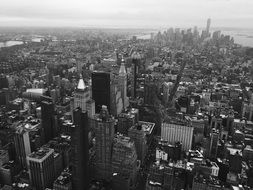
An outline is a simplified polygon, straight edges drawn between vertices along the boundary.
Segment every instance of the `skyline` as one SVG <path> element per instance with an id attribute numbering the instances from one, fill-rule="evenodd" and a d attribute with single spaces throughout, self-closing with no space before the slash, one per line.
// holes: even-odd
<path id="1" fill-rule="evenodd" d="M 100 27 L 105 28 L 109 27 L 116 28 L 147 28 L 180 27 L 187 27 L 198 26 L 201 28 L 205 28 L 207 17 L 212 19 L 211 27 L 216 28 L 222 27 L 241 28 L 253 28 L 250 24 L 253 22 L 253 14 L 251 10 L 253 2 L 249 0 L 245 0 L 241 1 L 237 0 L 183 0 L 176 1 L 160 0 L 156 1 L 152 0 L 139 0 L 135 2 L 134 0 L 109 0 L 105 1 L 97 0 L 90 1 L 74 0 L 70 1 L 64 0 L 56 0 L 52 1 L 48 0 L 41 2 L 37 0 L 23 0 L 22 3 L 18 0 L 5 1 L 1 4 L 0 21 L 0 27 L 13 26 L 29 26 L 36 27 L 40 26 L 51 27 Z"/>

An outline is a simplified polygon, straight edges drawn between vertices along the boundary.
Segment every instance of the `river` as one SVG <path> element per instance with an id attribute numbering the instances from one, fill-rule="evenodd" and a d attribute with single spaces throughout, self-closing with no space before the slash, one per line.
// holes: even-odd
<path id="1" fill-rule="evenodd" d="M 20 45 L 24 44 L 24 42 L 19 40 L 9 40 L 11 41 L 1 42 L 0 43 L 0 48 L 5 47 L 10 47 L 16 45 Z M 37 43 L 42 42 L 40 41 L 44 39 L 43 38 L 34 38 L 30 41 L 35 42 L 39 42 Z"/>

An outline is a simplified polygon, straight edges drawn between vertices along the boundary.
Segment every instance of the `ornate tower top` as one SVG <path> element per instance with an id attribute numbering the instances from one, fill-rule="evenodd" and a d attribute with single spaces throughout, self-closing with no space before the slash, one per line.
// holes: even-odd
<path id="1" fill-rule="evenodd" d="M 119 72 L 119 75 L 125 75 L 126 74 L 125 63 L 124 59 L 122 58 L 121 64 Z"/>
<path id="2" fill-rule="evenodd" d="M 85 90 L 86 88 L 86 86 L 83 79 L 81 74 L 80 73 L 80 77 L 77 87 L 78 90 Z"/>

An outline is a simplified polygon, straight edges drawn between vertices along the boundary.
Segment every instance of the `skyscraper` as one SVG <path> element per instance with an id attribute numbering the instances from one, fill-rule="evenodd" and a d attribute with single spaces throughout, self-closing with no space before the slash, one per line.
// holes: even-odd
<path id="1" fill-rule="evenodd" d="M 16 132 L 14 137 L 14 141 L 16 153 L 17 157 L 19 162 L 23 168 L 27 168 L 27 163 L 26 158 L 31 152 L 30 141 L 29 137 L 29 133 L 27 131 L 26 132 L 22 126 L 19 126 L 16 130 Z"/>
<path id="2" fill-rule="evenodd" d="M 138 170 L 137 156 L 135 148 L 134 142 L 130 140 L 130 137 L 126 137 L 122 135 L 118 135 L 114 138 L 113 151 L 112 160 L 113 180 L 113 189 L 118 189 L 122 188 L 128 190 L 128 189 L 132 189 L 136 181 L 137 170 Z"/>
<path id="3" fill-rule="evenodd" d="M 116 116 L 120 114 L 122 112 L 123 108 L 123 103 L 122 96 L 119 83 L 119 78 L 115 76 L 115 77 L 112 78 L 110 88 L 111 92 L 110 97 L 110 114 L 114 116 Z"/>
<path id="4" fill-rule="evenodd" d="M 95 130 L 96 144 L 95 148 L 96 154 L 96 173 L 98 178 L 103 179 L 110 179 L 112 172 L 111 164 L 112 152 L 112 148 L 114 136 L 114 129 L 115 121 L 114 119 L 109 113 L 106 106 L 103 105 L 100 114 L 95 114 L 92 120 L 92 126 Z"/>
<path id="5" fill-rule="evenodd" d="M 146 154 L 147 146 L 146 136 L 144 131 L 142 129 L 141 125 L 136 124 L 136 125 L 131 127 L 128 131 L 128 134 L 130 138 L 134 141 L 138 158 L 141 162 L 143 162 Z"/>
<path id="6" fill-rule="evenodd" d="M 216 158 L 217 154 L 218 144 L 219 138 L 219 134 L 217 130 L 213 129 L 213 131 L 211 133 L 211 138 L 210 151 L 209 156 L 212 158 Z"/>
<path id="7" fill-rule="evenodd" d="M 210 27 L 211 21 L 211 19 L 209 17 L 207 21 L 206 32 L 208 36 L 209 34 Z"/>
<path id="8" fill-rule="evenodd" d="M 135 50 L 131 56 L 134 69 L 133 78 L 133 91 L 132 95 L 135 99 L 136 97 L 137 80 L 138 66 L 139 64 L 141 59 L 141 55 L 137 52 Z"/>
<path id="9" fill-rule="evenodd" d="M 27 161 L 29 173 L 31 184 L 36 190 L 43 190 L 46 188 L 51 187 L 54 180 L 54 155 L 53 157 L 54 150 L 49 148 L 42 148 L 35 152 L 34 152 L 27 157 Z"/>
<path id="10" fill-rule="evenodd" d="M 110 73 L 103 72 L 99 71 L 96 71 L 92 73 L 92 98 L 95 102 L 95 109 L 96 113 L 99 113 L 102 107 L 102 105 L 106 105 L 109 112 L 110 112 Z"/>
<path id="11" fill-rule="evenodd" d="M 119 72 L 119 86 L 121 93 L 121 95 L 123 103 L 123 109 L 126 109 L 128 107 L 129 101 L 128 103 L 127 92 L 127 74 L 126 72 L 124 59 L 122 59 L 122 60 Z"/>
<path id="12" fill-rule="evenodd" d="M 71 149 L 72 153 L 70 166 L 72 175 L 72 179 L 73 189 L 80 190 L 87 189 L 88 187 L 89 182 L 88 169 L 89 147 L 88 142 L 88 121 L 87 112 L 82 112 L 81 108 L 76 108 L 73 113 L 74 117 L 74 125 L 72 126 L 71 135 Z"/>
<path id="13" fill-rule="evenodd" d="M 155 101 L 157 97 L 157 85 L 153 82 L 149 81 L 145 81 L 144 90 L 144 103 L 150 105 L 154 105 L 155 103 Z"/>
<path id="14" fill-rule="evenodd" d="M 87 102 L 90 98 L 90 91 L 88 86 L 86 86 L 82 77 L 82 75 L 80 75 L 80 77 L 77 88 L 76 89 L 74 97 L 74 108 L 80 107 L 82 110 L 83 111 L 87 111 Z"/>
<path id="15" fill-rule="evenodd" d="M 45 143 L 46 143 L 53 138 L 55 134 L 54 133 L 54 106 L 52 102 L 46 101 L 42 101 L 41 104 L 41 121 L 42 127 L 44 131 L 44 139 Z"/>

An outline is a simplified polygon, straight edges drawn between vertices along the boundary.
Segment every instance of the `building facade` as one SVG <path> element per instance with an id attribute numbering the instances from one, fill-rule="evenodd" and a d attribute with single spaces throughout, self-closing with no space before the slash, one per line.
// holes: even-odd
<path id="1" fill-rule="evenodd" d="M 54 158 L 53 156 L 54 150 L 49 148 L 42 148 L 35 152 L 34 152 L 29 155 L 28 154 L 27 160 L 29 175 L 31 183 L 32 186 L 38 190 L 43 190 L 52 186 L 54 179 Z"/>
<path id="2" fill-rule="evenodd" d="M 190 126 L 180 124 L 166 123 L 162 123 L 161 132 L 161 139 L 164 140 L 168 141 L 168 142 L 173 144 L 179 141 L 180 142 L 182 143 L 182 150 L 187 151 L 188 151 L 191 149 L 192 145 L 193 132 L 194 128 Z"/>

